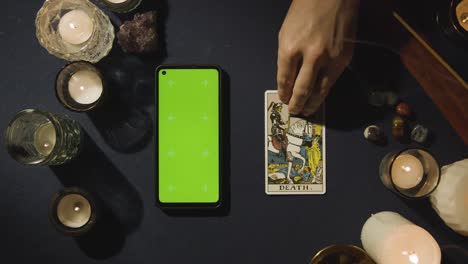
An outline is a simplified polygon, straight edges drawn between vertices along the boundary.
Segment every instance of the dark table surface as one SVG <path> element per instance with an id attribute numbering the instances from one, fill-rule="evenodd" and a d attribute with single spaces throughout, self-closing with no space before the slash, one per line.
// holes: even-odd
<path id="1" fill-rule="evenodd" d="M 1 263 L 10 263 L 211 263 L 307 263 L 318 249 L 333 243 L 349 243 L 359 245 L 362 225 L 372 213 L 388 210 L 397 212 L 426 229 L 436 238 L 445 253 L 455 246 L 468 248 L 468 241 L 444 225 L 427 201 L 405 201 L 385 189 L 378 178 L 377 167 L 382 157 L 389 152 L 417 144 L 400 144 L 390 137 L 387 146 L 377 146 L 369 143 L 362 136 L 363 127 L 372 123 L 382 124 L 388 136 L 392 112 L 377 112 L 366 105 L 359 92 L 365 75 L 348 70 L 334 88 L 327 105 L 327 193 L 322 196 L 293 196 L 271 197 L 264 194 L 264 90 L 275 88 L 277 35 L 290 1 L 247 1 L 171 0 L 165 9 L 165 30 L 166 56 L 164 63 L 197 64 L 220 64 L 230 77 L 230 194 L 229 213 L 217 216 L 169 216 L 155 206 L 154 169 L 155 150 L 152 140 L 139 149 L 123 151 L 110 144 L 98 119 L 90 115 L 71 112 L 61 106 L 54 95 L 54 82 L 57 72 L 66 63 L 48 54 L 38 43 L 35 36 L 34 18 L 43 1 L 25 0 L 21 1 L 5 0 L 0 14 L 0 85 L 2 92 L 0 108 L 0 127 L 2 131 L 16 112 L 26 108 L 36 108 L 65 114 L 79 121 L 95 144 L 93 158 L 81 161 L 79 169 L 22 166 L 9 157 L 2 140 L 0 150 Z M 108 224 L 106 232 L 89 239 L 76 239 L 59 234 L 48 220 L 48 204 L 54 193 L 67 186 L 91 184 L 109 204 L 118 224 Z M 431 129 L 435 136 L 427 147 L 443 165 L 468 157 L 466 146 L 412 77 L 400 65 L 391 76 L 393 86 L 398 87 L 399 95 L 412 106 L 417 115 L 417 121 Z M 127 90 L 120 90 L 130 102 L 124 107 L 143 116 L 145 112 L 154 120 L 152 72 L 159 62 L 155 59 L 121 55 L 116 45 L 111 56 L 102 62 L 103 67 L 125 65 L 134 79 Z M 356 58 L 364 51 L 371 47 L 358 47 Z M 120 19 L 114 16 L 113 20 L 117 25 Z"/>

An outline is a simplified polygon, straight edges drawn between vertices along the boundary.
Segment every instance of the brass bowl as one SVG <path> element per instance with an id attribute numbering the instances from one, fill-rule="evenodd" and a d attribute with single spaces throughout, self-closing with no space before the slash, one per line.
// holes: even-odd
<path id="1" fill-rule="evenodd" d="M 310 264 L 376 264 L 367 254 L 364 250 L 356 246 L 352 245 L 341 245 L 337 244 L 335 245 L 331 245 L 319 251 L 311 260 Z"/>

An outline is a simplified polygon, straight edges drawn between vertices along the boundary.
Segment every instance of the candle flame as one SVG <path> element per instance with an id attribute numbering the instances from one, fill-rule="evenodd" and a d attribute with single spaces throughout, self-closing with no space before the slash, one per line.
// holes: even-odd
<path id="1" fill-rule="evenodd" d="M 468 14 L 464 13 L 466 14 L 462 14 L 461 19 L 462 23 L 467 23 L 468 21 Z"/>
<path id="2" fill-rule="evenodd" d="M 410 172 L 411 171 L 411 167 L 409 166 L 402 166 L 401 168 L 406 172 Z"/>
<path id="3" fill-rule="evenodd" d="M 419 263 L 419 259 L 417 255 L 415 254 L 411 254 L 409 257 L 410 262 L 413 264 L 415 264 Z"/>
<path id="4" fill-rule="evenodd" d="M 76 212 L 80 211 L 80 207 L 79 206 L 75 206 L 77 207 L 74 207 L 74 211 Z"/>
<path id="5" fill-rule="evenodd" d="M 419 258 L 415 251 L 412 252 L 404 251 L 403 250 L 402 255 L 407 256 L 408 256 L 409 262 L 411 264 L 418 264 L 419 262 Z"/>

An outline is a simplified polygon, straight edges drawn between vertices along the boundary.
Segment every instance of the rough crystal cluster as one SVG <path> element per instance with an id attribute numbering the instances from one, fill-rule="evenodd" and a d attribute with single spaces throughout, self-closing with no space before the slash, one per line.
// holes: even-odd
<path id="1" fill-rule="evenodd" d="M 429 134 L 429 130 L 425 127 L 419 124 L 415 126 L 411 132 L 411 139 L 418 143 L 423 144 L 427 139 Z"/>
<path id="2" fill-rule="evenodd" d="M 140 14 L 136 14 L 132 20 L 127 21 L 123 23 L 117 36 L 119 45 L 121 46 L 123 50 L 129 53 L 133 53 L 137 54 L 157 52 L 159 47 L 159 36 L 157 28 L 157 13 L 154 11 L 144 13 Z"/>

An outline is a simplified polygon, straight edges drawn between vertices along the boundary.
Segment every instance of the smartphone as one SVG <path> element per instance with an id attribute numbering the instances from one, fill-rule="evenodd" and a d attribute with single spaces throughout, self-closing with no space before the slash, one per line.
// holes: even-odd
<path id="1" fill-rule="evenodd" d="M 157 94 L 156 99 L 157 134 L 156 138 L 157 158 L 156 172 L 157 204 L 163 209 L 170 209 L 219 208 L 221 204 L 222 156 L 222 129 L 221 82 L 222 70 L 217 66 L 159 66 L 156 71 Z"/>

